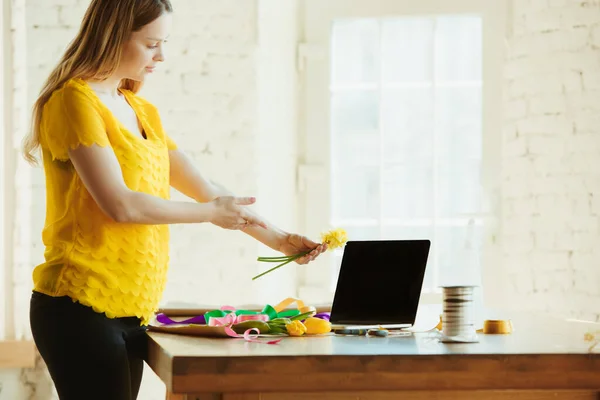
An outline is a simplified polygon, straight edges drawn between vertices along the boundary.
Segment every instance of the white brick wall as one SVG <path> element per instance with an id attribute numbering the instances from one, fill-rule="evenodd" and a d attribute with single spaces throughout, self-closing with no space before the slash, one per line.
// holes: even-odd
<path id="1" fill-rule="evenodd" d="M 505 295 L 514 305 L 556 312 L 577 317 L 600 319 L 600 249 L 600 200 L 600 88 L 598 83 L 600 67 L 600 2 L 566 0 L 512 1 L 512 14 L 509 19 L 508 53 L 505 68 L 505 123 L 503 141 L 503 186 L 502 243 L 505 269 L 511 283 Z"/>

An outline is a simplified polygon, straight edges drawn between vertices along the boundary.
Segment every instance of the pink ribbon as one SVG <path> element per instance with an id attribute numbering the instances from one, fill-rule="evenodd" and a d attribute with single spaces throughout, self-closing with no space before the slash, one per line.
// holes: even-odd
<path id="1" fill-rule="evenodd" d="M 265 314 L 241 315 L 237 316 L 233 312 L 222 317 L 210 317 L 208 323 L 209 326 L 217 327 L 222 326 L 228 336 L 236 338 L 243 338 L 249 342 L 271 344 L 275 344 L 280 343 L 281 339 L 267 341 L 257 340 L 260 331 L 256 328 L 251 328 L 245 331 L 243 335 L 237 333 L 230 327 L 235 324 L 246 321 L 257 320 L 266 322 L 270 318 Z M 255 330 L 256 334 L 252 334 Z"/>
<path id="2" fill-rule="evenodd" d="M 244 315 L 237 315 L 230 313 L 223 317 L 210 317 L 208 323 L 209 326 L 221 326 L 228 325 L 228 326 L 239 323 L 247 321 L 261 321 L 266 322 L 270 319 L 266 314 Z"/>

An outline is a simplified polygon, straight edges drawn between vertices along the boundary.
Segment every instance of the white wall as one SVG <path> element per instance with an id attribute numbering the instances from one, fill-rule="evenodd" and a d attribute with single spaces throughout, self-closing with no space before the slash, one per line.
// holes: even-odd
<path id="1" fill-rule="evenodd" d="M 513 305 L 598 320 L 600 316 L 600 164 L 600 3 L 596 1 L 551 0 L 539 1 L 520 1 L 513 1 L 509 21 L 508 54 L 505 66 L 505 122 L 503 135 L 502 234 L 504 287 L 505 302 Z"/>
<path id="2" fill-rule="evenodd" d="M 296 169 L 298 156 L 297 145 L 298 124 L 297 103 L 298 78 L 296 70 L 296 45 L 298 41 L 298 0 L 259 0 L 257 27 L 258 31 L 257 66 L 259 131 L 257 139 L 256 156 L 258 191 L 257 209 L 265 218 L 288 231 L 298 232 L 299 226 L 297 219 L 296 188 L 297 184 Z M 291 268 L 281 269 L 275 274 L 266 275 L 253 283 L 256 288 L 255 299 L 260 304 L 276 302 L 285 298 L 296 295 L 296 268 L 291 264 Z M 259 246 L 260 255 L 279 255 L 264 246 Z M 261 272 L 273 266 L 262 264 L 253 268 L 256 273 Z"/>

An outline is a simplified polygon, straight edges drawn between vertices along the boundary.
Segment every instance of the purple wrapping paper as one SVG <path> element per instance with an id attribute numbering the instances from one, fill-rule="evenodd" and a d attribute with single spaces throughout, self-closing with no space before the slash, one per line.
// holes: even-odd
<path id="1" fill-rule="evenodd" d="M 314 316 L 316 318 L 320 318 L 325 320 L 330 321 L 330 314 L 329 312 L 325 312 L 323 313 L 319 313 Z"/>

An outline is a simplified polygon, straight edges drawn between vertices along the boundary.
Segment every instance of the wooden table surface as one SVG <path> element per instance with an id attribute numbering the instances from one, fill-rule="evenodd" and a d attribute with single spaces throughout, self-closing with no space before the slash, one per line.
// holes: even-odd
<path id="1" fill-rule="evenodd" d="M 457 344 L 441 343 L 434 332 L 412 334 L 406 337 L 366 337 L 334 336 L 286 338 L 276 345 L 250 343 L 236 339 L 211 339 L 149 332 L 149 365 L 165 383 L 169 392 L 182 395 L 173 399 L 196 399 L 281 400 L 306 398 L 325 399 L 456 399 L 597 399 L 600 391 L 600 354 L 589 351 L 589 344 L 583 340 L 584 333 L 599 327 L 588 324 L 549 318 L 537 315 L 526 315 L 513 321 L 516 330 L 510 335 L 479 335 L 479 343 Z"/>

